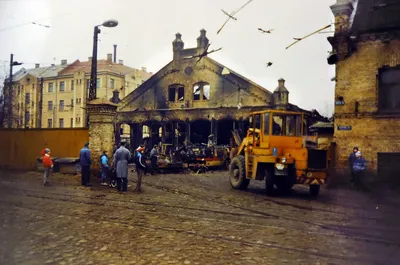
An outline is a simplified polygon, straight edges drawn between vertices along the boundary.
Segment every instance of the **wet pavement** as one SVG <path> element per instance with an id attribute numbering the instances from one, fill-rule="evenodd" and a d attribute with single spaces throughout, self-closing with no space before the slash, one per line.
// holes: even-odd
<path id="1" fill-rule="evenodd" d="M 291 195 L 266 197 L 262 182 L 251 182 L 248 191 L 239 191 L 231 189 L 226 172 L 211 172 L 204 174 L 178 174 L 145 176 L 142 193 L 133 193 L 135 176 L 131 172 L 129 192 L 121 194 L 112 188 L 101 186 L 96 179 L 92 188 L 79 187 L 79 176 L 53 174 L 52 179 L 53 187 L 43 187 L 42 174 L 37 172 L 21 173 L 0 171 L 0 264 L 400 264 L 399 195 L 388 190 L 368 193 L 347 189 L 322 190 L 317 200 L 310 197 L 306 188 L 296 187 Z"/>

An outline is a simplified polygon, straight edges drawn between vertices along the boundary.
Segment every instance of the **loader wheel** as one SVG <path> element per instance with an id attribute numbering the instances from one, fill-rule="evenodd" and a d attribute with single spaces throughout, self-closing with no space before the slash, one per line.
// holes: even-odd
<path id="1" fill-rule="evenodd" d="M 246 178 L 245 169 L 245 160 L 244 156 L 240 155 L 235 157 L 234 157 L 231 162 L 229 169 L 230 180 L 231 186 L 235 189 L 240 189 L 242 190 L 247 188 L 250 182 L 250 180 Z"/>
<path id="2" fill-rule="evenodd" d="M 311 196 L 316 197 L 319 195 L 320 189 L 320 185 L 310 185 L 309 187 L 309 191 L 311 195 Z"/>

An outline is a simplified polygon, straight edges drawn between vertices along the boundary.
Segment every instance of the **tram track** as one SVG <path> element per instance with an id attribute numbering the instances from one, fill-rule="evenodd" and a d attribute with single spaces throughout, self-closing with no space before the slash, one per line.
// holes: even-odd
<path id="1" fill-rule="evenodd" d="M 301 220 L 282 218 L 270 214 L 266 215 L 237 213 L 203 208 L 181 206 L 148 202 L 141 202 L 129 200 L 124 200 L 103 196 L 99 197 L 91 195 L 86 196 L 74 194 L 72 195 L 63 193 L 49 192 L 42 192 L 35 190 L 23 189 L 19 189 L 20 193 L 17 195 L 23 195 L 32 198 L 55 201 L 98 206 L 107 206 L 116 207 L 128 210 L 139 211 L 148 214 L 161 214 L 166 216 L 205 220 L 209 221 L 234 223 L 238 225 L 249 226 L 253 226 L 261 228 L 270 228 L 282 230 L 289 230 L 298 232 L 299 229 L 285 227 L 273 225 L 256 224 L 252 224 L 247 221 L 240 220 L 241 218 L 252 219 L 273 219 L 275 220 L 280 219 L 284 221 L 292 221 L 314 226 L 321 228 L 325 231 L 334 231 L 330 233 L 326 233 L 318 231 L 303 231 L 312 234 L 330 237 L 347 238 L 356 241 L 389 245 L 400 246 L 400 243 L 386 240 L 363 233 L 358 232 L 346 231 L 347 227 L 341 227 L 329 224 L 313 223 L 307 221 Z M 221 218 L 210 218 L 202 216 L 199 213 L 194 216 L 185 215 L 181 213 L 171 213 L 161 210 L 143 210 L 126 204 L 134 204 L 142 206 L 148 206 L 173 209 L 190 211 L 191 214 L 198 212 L 205 214 L 208 213 L 221 216 Z M 226 216 L 239 218 L 239 220 L 227 220 Z M 245 208 L 239 208 L 243 210 L 248 210 Z M 85 201 L 78 199 L 91 200 Z"/>
<path id="2" fill-rule="evenodd" d="M 126 226 L 135 227 L 153 231 L 158 230 L 169 232 L 173 232 L 181 234 L 190 235 L 206 239 L 214 239 L 223 242 L 227 242 L 240 245 L 261 248 L 269 248 L 291 252 L 295 252 L 318 257 L 351 262 L 355 262 L 368 264 L 372 263 L 370 259 L 366 259 L 354 257 L 350 257 L 336 254 L 331 254 L 326 252 L 322 252 L 309 249 L 283 245 L 272 241 L 254 242 L 248 240 L 229 237 L 227 236 L 203 233 L 194 230 L 182 229 L 159 225 L 152 225 L 141 222 L 135 222 L 128 220 L 123 221 L 104 215 L 100 209 L 98 213 L 95 211 L 86 212 L 82 214 L 76 212 L 72 213 L 67 213 L 64 211 L 60 211 L 54 210 L 50 212 L 41 208 L 25 206 L 20 202 L 14 203 L 11 206 L 30 211 L 40 212 L 46 216 L 50 215 L 57 216 L 67 216 L 85 221 L 89 219 L 95 219 L 99 222 L 105 222 L 118 224 Z M 5 205 L 5 201 L 0 201 L 0 205 Z M 373 264 L 383 264 L 374 260 Z"/>

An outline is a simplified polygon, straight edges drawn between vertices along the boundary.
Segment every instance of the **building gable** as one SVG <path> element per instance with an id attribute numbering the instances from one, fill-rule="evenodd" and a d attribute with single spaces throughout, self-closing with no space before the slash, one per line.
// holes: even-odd
<path id="1" fill-rule="evenodd" d="M 130 111 L 142 108 L 149 110 L 154 109 L 200 108 L 230 107 L 245 106 L 267 106 L 270 102 L 271 92 L 268 91 L 208 57 L 204 57 L 200 62 L 196 64 L 197 59 L 184 60 L 171 62 L 122 100 L 119 111 Z"/>

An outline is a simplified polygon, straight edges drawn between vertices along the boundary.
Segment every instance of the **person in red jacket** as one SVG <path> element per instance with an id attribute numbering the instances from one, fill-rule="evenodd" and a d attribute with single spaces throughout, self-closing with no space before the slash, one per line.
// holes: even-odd
<path id="1" fill-rule="evenodd" d="M 53 162 L 51 158 L 50 157 L 50 149 L 46 148 L 45 151 L 45 153 L 43 157 L 44 176 L 44 186 L 51 186 L 50 182 L 49 184 L 49 179 L 51 174 L 51 170 L 53 167 Z"/>

